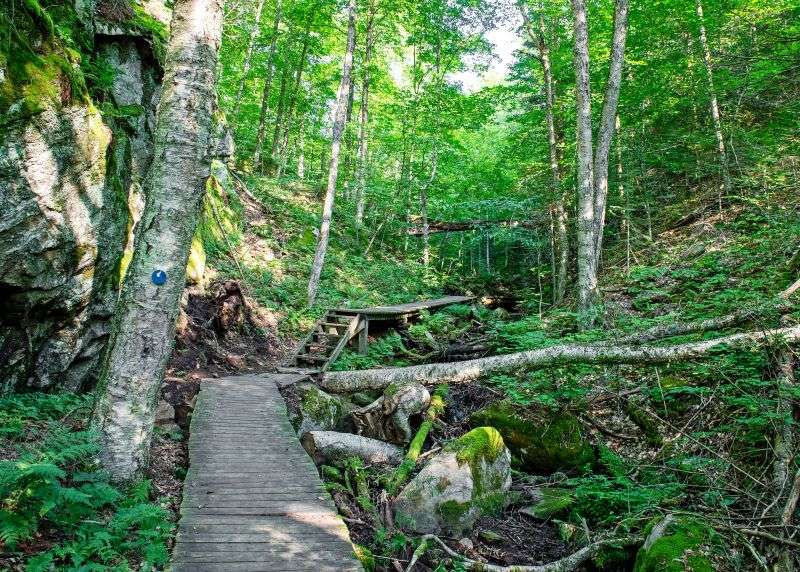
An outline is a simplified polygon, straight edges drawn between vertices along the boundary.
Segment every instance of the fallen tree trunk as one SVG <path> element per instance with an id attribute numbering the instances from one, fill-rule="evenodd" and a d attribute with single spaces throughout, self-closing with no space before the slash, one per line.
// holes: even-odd
<path id="1" fill-rule="evenodd" d="M 428 234 L 434 233 L 451 232 L 462 232 L 487 227 L 519 228 L 534 229 L 541 228 L 543 223 L 538 221 L 526 220 L 497 221 L 481 220 L 451 221 L 437 221 L 433 220 L 428 222 L 427 229 Z M 406 229 L 409 236 L 421 236 L 425 233 L 425 229 L 423 225 L 414 224 Z"/>
<path id="2" fill-rule="evenodd" d="M 342 461 L 350 457 L 358 457 L 368 464 L 387 464 L 396 465 L 400 463 L 404 455 L 403 450 L 397 446 L 374 439 L 352 434 L 332 431 L 307 431 L 300 440 L 304 448 L 317 464 L 335 461 Z"/>
<path id="3" fill-rule="evenodd" d="M 564 344 L 522 352 L 495 356 L 453 363 L 438 363 L 404 367 L 344 372 L 329 372 L 323 375 L 319 385 L 325 390 L 335 392 L 352 392 L 370 389 L 381 389 L 393 383 L 415 382 L 424 384 L 447 383 L 463 383 L 475 380 L 489 373 L 514 369 L 538 367 L 555 364 L 578 363 L 630 363 L 653 364 L 703 357 L 711 351 L 727 346 L 740 347 L 750 344 L 763 345 L 778 337 L 791 344 L 800 341 L 800 325 L 763 331 L 740 333 L 709 340 L 666 346 Z"/>
<path id="4" fill-rule="evenodd" d="M 800 288 L 800 280 L 799 279 L 779 294 L 775 303 L 753 308 L 745 308 L 724 316 L 688 323 L 675 322 L 667 324 L 658 325 L 648 329 L 613 340 L 603 341 L 598 344 L 626 343 L 624 344 L 640 344 L 671 337 L 730 328 L 755 319 L 771 312 L 775 312 L 781 315 L 787 314 L 793 310 L 794 306 L 788 303 L 788 299 Z"/>

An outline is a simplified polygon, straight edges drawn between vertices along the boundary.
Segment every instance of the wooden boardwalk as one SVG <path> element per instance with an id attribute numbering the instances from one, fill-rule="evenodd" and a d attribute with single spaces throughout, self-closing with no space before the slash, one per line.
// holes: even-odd
<path id="1" fill-rule="evenodd" d="M 383 324 L 384 330 L 390 322 L 405 323 L 411 318 L 417 316 L 423 311 L 431 311 L 451 305 L 472 302 L 475 297 L 459 296 L 448 296 L 443 298 L 424 300 L 403 304 L 365 308 L 330 308 L 314 325 L 309 333 L 299 344 L 290 361 L 291 366 L 310 369 L 324 373 L 335 361 L 344 349 L 352 340 L 357 338 L 359 353 L 367 353 L 370 322 Z"/>
<path id="2" fill-rule="evenodd" d="M 287 571 L 342 572 L 363 570 L 354 555 L 346 527 L 338 516 L 334 503 L 324 488 L 313 463 L 300 444 L 288 419 L 284 402 L 278 390 L 278 384 L 295 382 L 298 377 L 287 374 L 265 374 L 203 380 L 192 418 L 189 445 L 190 464 L 185 482 L 181 514 L 171 569 L 175 572 L 280 572 Z"/>

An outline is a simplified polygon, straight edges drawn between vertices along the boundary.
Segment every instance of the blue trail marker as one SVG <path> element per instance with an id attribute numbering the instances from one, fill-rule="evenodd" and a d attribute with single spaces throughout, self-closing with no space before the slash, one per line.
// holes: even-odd
<path id="1" fill-rule="evenodd" d="M 167 279 L 167 274 L 162 270 L 154 270 L 151 276 L 152 283 L 156 285 L 156 286 L 160 286 L 166 283 Z"/>

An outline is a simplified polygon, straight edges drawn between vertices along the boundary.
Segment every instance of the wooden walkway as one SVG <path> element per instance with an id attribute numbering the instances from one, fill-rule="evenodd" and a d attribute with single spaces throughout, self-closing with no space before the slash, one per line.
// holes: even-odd
<path id="1" fill-rule="evenodd" d="M 338 516 L 334 503 L 324 488 L 313 463 L 300 444 L 288 419 L 284 402 L 278 390 L 278 384 L 291 383 L 304 376 L 285 374 L 265 374 L 203 380 L 192 418 L 189 445 L 190 464 L 185 482 L 181 514 L 171 570 L 177 572 L 280 572 L 287 571 L 342 572 L 363 570 L 353 554 L 346 526 Z"/>
<path id="2" fill-rule="evenodd" d="M 314 325 L 309 333 L 299 344 L 290 361 L 291 366 L 310 369 L 320 372 L 327 371 L 351 340 L 357 338 L 359 353 L 367 353 L 370 322 L 382 322 L 385 328 L 387 324 L 392 322 L 405 323 L 410 318 L 417 316 L 423 311 L 431 311 L 451 305 L 472 302 L 475 297 L 459 296 L 448 296 L 442 298 L 426 300 L 403 304 L 365 308 L 330 308 Z"/>

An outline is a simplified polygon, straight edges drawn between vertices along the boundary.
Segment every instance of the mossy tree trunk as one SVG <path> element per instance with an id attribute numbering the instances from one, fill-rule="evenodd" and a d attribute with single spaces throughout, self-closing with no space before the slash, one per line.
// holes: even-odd
<path id="1" fill-rule="evenodd" d="M 163 89 L 157 112 L 153 160 L 147 186 L 147 200 L 133 257 L 124 284 L 101 377 L 95 416 L 101 439 L 101 462 L 116 480 L 130 480 L 146 465 L 159 388 L 174 342 L 175 323 L 179 309 L 179 300 L 184 288 L 187 262 L 209 171 L 217 62 L 222 26 L 223 0 L 176 0 L 174 9 L 165 66 Z"/>

